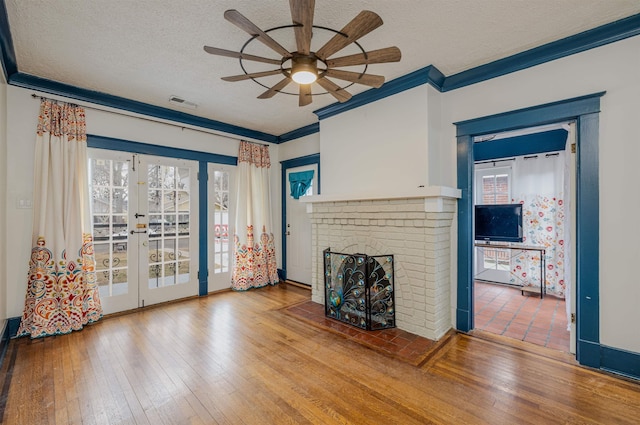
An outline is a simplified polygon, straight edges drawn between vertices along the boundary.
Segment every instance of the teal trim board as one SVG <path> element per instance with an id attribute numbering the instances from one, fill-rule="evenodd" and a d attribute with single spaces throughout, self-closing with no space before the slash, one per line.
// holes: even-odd
<path id="1" fill-rule="evenodd" d="M 314 123 L 309 125 L 308 125 L 278 136 L 278 143 L 283 143 L 303 137 L 312 134 L 320 132 L 319 123 Z"/>
<path id="2" fill-rule="evenodd" d="M 442 92 L 450 91 L 535 66 L 627 38 L 640 34 L 640 13 L 563 39 L 559 40 L 480 66 L 446 77 L 442 87 Z"/>
<path id="3" fill-rule="evenodd" d="M 87 138 L 88 147 L 95 148 L 151 155 L 207 162 L 230 165 L 237 165 L 237 157 L 183 149 L 129 141 L 121 139 L 89 134 Z"/>
<path id="4" fill-rule="evenodd" d="M 507 138 L 484 141 L 474 143 L 473 154 L 474 152 L 474 161 L 481 161 L 493 159 L 527 155 L 533 155 L 541 153 L 550 152 L 561 151 L 565 149 L 568 133 L 565 129 L 557 129 L 549 131 Z"/>
<path id="5" fill-rule="evenodd" d="M 9 25 L 7 12 L 6 8 L 6 4 L 4 0 L 0 0 L 0 47 L 2 54 L 0 58 L 5 79 L 8 83 L 10 76 L 18 72 L 16 57 Z"/>
<path id="6" fill-rule="evenodd" d="M 380 88 L 374 89 L 370 89 L 354 96 L 349 101 L 342 103 L 335 103 L 319 109 L 314 112 L 318 117 L 321 120 L 382 99 L 395 94 L 426 84 L 430 84 L 441 92 L 441 86 L 446 77 L 434 66 L 431 65 L 385 83 Z"/>
<path id="7" fill-rule="evenodd" d="M 204 161 L 199 161 L 198 180 L 198 184 L 199 202 L 198 207 L 199 213 L 199 229 L 198 233 L 199 241 L 199 251 L 198 292 L 198 296 L 204 296 L 208 294 L 208 205 L 208 162 Z"/>
<path id="8" fill-rule="evenodd" d="M 10 338 L 9 331 L 9 322 L 5 319 L 1 329 L 0 338 L 0 368 L 2 365 L 5 357 L 9 342 Z"/>
<path id="9" fill-rule="evenodd" d="M 19 87 L 36 90 L 43 92 L 62 96 L 78 100 L 162 119 L 239 136 L 272 143 L 278 143 L 277 136 L 229 124 L 214 120 L 177 111 L 100 92 L 81 88 L 19 72 L 10 76 L 8 80 L 9 84 Z"/>
<path id="10" fill-rule="evenodd" d="M 278 270 L 283 280 L 286 280 L 287 258 L 287 248 L 286 227 L 287 221 L 286 202 L 288 194 L 286 173 L 288 169 L 306 165 L 317 164 L 317 179 L 318 183 L 317 194 L 321 194 L 320 180 L 321 175 L 320 162 L 320 154 L 318 153 L 282 161 L 280 162 L 281 166 L 281 206 L 282 250 L 282 269 Z"/>
<path id="11" fill-rule="evenodd" d="M 597 368 L 602 367 L 599 328 L 599 179 L 598 145 L 599 141 L 598 116 L 600 109 L 600 99 L 605 93 L 601 92 L 585 96 L 456 123 L 457 139 L 458 188 L 462 189 L 462 196 L 458 204 L 458 276 L 457 291 L 458 297 L 456 313 L 458 329 L 466 332 L 473 329 L 472 277 L 473 269 L 473 164 L 475 144 L 471 142 L 473 137 L 514 129 L 531 127 L 556 122 L 576 121 L 578 146 L 577 171 L 576 242 L 577 246 L 576 265 L 577 360 L 584 365 Z"/>

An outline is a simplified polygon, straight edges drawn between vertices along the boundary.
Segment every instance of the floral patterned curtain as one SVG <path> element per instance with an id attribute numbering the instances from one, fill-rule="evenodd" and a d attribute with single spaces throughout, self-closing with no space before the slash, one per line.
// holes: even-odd
<path id="1" fill-rule="evenodd" d="M 241 141 L 239 151 L 236 184 L 236 198 L 235 253 L 231 287 L 235 290 L 246 290 L 277 283 L 278 279 L 271 211 L 270 180 L 270 162 L 268 146 Z"/>
<path id="2" fill-rule="evenodd" d="M 84 107 L 42 99 L 36 136 L 32 246 L 24 310 L 17 336 L 29 335 L 33 338 L 69 333 L 102 318 L 102 309 L 97 288 L 89 206 L 86 133 Z"/>
<path id="3" fill-rule="evenodd" d="M 542 154 L 516 162 L 513 169 L 513 177 L 514 185 L 512 202 L 523 204 L 523 244 L 545 247 L 545 263 L 546 292 L 564 298 L 566 289 L 565 276 L 566 257 L 565 252 L 566 227 L 565 222 L 565 169 L 564 151 L 553 155 Z M 529 285 L 540 282 L 540 258 L 538 253 L 524 252 L 511 258 L 512 281 Z"/>

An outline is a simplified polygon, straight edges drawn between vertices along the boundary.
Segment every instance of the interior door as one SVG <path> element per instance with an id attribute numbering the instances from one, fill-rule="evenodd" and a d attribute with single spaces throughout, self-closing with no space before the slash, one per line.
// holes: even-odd
<path id="1" fill-rule="evenodd" d="M 234 230 L 231 218 L 234 217 L 232 209 L 233 202 L 231 189 L 234 184 L 235 167 L 209 163 L 208 168 L 208 237 L 208 268 L 209 272 L 208 281 L 208 291 L 213 292 L 229 288 L 231 284 L 231 265 L 233 260 L 234 250 L 233 240 Z"/>
<path id="2" fill-rule="evenodd" d="M 197 163 L 164 158 L 158 158 L 90 148 L 89 168 L 93 229 L 97 277 L 102 305 L 106 314 L 122 311 L 197 294 L 198 245 L 197 232 Z"/>
<path id="3" fill-rule="evenodd" d="M 311 254 L 312 242 L 311 221 L 306 209 L 307 204 L 293 198 L 288 191 L 286 201 L 286 232 L 287 254 L 286 272 L 288 280 L 310 285 L 312 282 Z M 311 185 L 307 191 L 303 196 L 310 196 L 317 192 L 317 163 L 304 166 L 288 169 L 286 175 L 288 183 L 290 174 L 303 171 L 314 170 L 314 175 Z M 289 186 L 287 183 L 287 188 L 289 191 Z"/>

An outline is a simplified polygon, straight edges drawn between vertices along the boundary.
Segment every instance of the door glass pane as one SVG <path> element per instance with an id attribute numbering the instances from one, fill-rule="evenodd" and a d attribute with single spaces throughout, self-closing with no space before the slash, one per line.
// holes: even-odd
<path id="1" fill-rule="evenodd" d="M 188 283 L 190 274 L 189 247 L 190 243 L 191 181 L 191 170 L 187 168 L 164 165 L 149 165 L 149 176 L 154 178 L 154 185 L 149 184 L 149 288 L 158 288 L 183 283 Z"/>
<path id="2" fill-rule="evenodd" d="M 229 271 L 229 263 L 230 259 L 229 252 L 230 248 L 229 241 L 229 172 L 223 171 L 214 171 L 214 198 L 211 207 L 214 212 L 213 216 L 214 240 L 214 273 L 225 273 Z"/>
<path id="3" fill-rule="evenodd" d="M 93 232 L 96 263 L 97 278 L 101 297 L 109 297 L 128 293 L 127 269 L 128 229 L 128 180 L 129 166 L 128 161 L 92 158 L 89 162 L 89 166 Z"/>

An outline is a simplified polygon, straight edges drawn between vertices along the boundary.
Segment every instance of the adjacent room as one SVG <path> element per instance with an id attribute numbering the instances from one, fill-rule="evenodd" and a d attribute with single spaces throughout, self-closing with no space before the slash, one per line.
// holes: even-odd
<path id="1" fill-rule="evenodd" d="M 221 424 L 636 423 L 640 414 L 640 336 L 633 324 L 640 321 L 640 287 L 637 282 L 640 193 L 632 187 L 640 178 L 636 122 L 640 104 L 640 2 L 633 0 L 431 1 L 197 0 L 190 1 L 0 0 L 0 422 L 8 424 Z"/>

